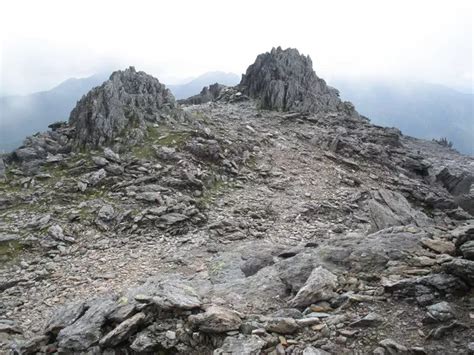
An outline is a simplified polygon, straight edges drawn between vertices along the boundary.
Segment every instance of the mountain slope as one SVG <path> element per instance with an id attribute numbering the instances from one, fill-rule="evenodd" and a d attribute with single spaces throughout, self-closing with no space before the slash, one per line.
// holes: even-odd
<path id="1" fill-rule="evenodd" d="M 454 143 L 454 148 L 465 154 L 474 155 L 474 95 L 462 93 L 439 85 L 416 83 L 409 83 L 345 80 L 334 80 L 334 85 L 338 87 L 343 98 L 352 101 L 356 106 L 360 113 L 370 118 L 374 123 L 401 129 L 403 133 L 411 136 L 428 139 L 445 137 Z"/>
<path id="2" fill-rule="evenodd" d="M 123 354 L 144 353 L 183 354 L 371 354 L 468 353 L 474 334 L 470 312 L 474 277 L 474 159 L 435 143 L 403 136 L 398 130 L 376 126 L 357 114 L 352 105 L 336 100 L 335 91 L 324 87 L 319 79 L 301 84 L 300 64 L 311 70 L 308 59 L 293 49 L 273 49 L 248 69 L 249 76 L 236 87 L 223 88 L 212 104 L 174 105 L 174 98 L 157 79 L 132 69 L 116 72 L 102 85 L 92 90 L 77 104 L 68 122 L 25 140 L 26 144 L 0 160 L 0 232 L 0 299 L 1 351 L 6 352 L 10 339 L 14 352 L 23 354 L 64 353 Z M 262 111 L 262 101 L 269 97 L 284 98 L 267 102 L 276 105 Z M 262 75 L 279 66 L 286 75 Z M 299 106 L 301 94 L 307 102 Z M 123 135 L 132 131 L 134 139 Z M 299 111 L 284 111 L 288 106 Z"/>

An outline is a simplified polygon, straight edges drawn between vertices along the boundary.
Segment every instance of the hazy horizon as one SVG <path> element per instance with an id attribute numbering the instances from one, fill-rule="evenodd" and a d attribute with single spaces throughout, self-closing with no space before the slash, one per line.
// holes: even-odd
<path id="1" fill-rule="evenodd" d="M 90 1 L 74 2 L 48 1 L 40 2 L 20 1 L 1 4 L 1 52 L 0 95 L 26 94 L 49 89 L 70 78 L 80 78 L 133 65 L 169 84 L 180 83 L 210 71 L 220 71 L 242 74 L 259 53 L 269 51 L 273 46 L 293 47 L 312 57 L 316 73 L 330 83 L 335 78 L 349 78 L 415 81 L 442 85 L 467 93 L 473 93 L 472 14 L 473 7 L 470 1 L 443 2 L 423 1 L 414 3 L 408 1 L 386 2 L 364 1 L 355 3 L 339 1 L 330 4 L 319 2 L 309 4 L 298 0 L 290 7 L 279 1 L 252 3 L 245 1 L 230 5 L 208 0 L 198 3 L 182 1 L 163 4 L 155 4 L 139 1 L 132 6 L 122 1 L 94 3 Z"/>

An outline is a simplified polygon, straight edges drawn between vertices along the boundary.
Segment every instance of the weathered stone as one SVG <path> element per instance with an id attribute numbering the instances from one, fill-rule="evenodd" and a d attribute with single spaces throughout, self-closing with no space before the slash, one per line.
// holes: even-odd
<path id="1" fill-rule="evenodd" d="M 80 303 L 75 303 L 64 306 L 56 310 L 51 317 L 48 322 L 45 329 L 45 333 L 56 333 L 60 330 L 70 325 L 76 321 L 80 317 L 84 314 L 88 307 L 85 302 L 78 302 Z"/>
<path id="2" fill-rule="evenodd" d="M 454 259 L 447 263 L 443 264 L 443 268 L 446 272 L 450 274 L 455 275 L 465 281 L 469 286 L 474 287 L 474 261 L 470 260 L 462 259 Z"/>
<path id="3" fill-rule="evenodd" d="M 394 354 L 407 355 L 409 354 L 408 349 L 406 346 L 402 345 L 391 339 L 385 339 L 379 342 L 379 343 L 390 355 Z"/>
<path id="4" fill-rule="evenodd" d="M 60 330 L 57 337 L 58 345 L 62 348 L 72 351 L 82 351 L 87 349 L 98 342 L 102 336 L 102 327 L 106 321 L 107 315 L 111 313 L 115 306 L 115 302 L 108 299 L 99 299 L 93 301 L 89 304 L 86 312 L 78 319 L 73 323 Z"/>
<path id="5" fill-rule="evenodd" d="M 282 334 L 292 334 L 299 330 L 300 326 L 297 323 L 293 318 L 276 317 L 267 319 L 264 326 L 267 331 Z"/>
<path id="6" fill-rule="evenodd" d="M 169 310 L 176 309 L 189 310 L 200 307 L 202 303 L 200 297 L 192 287 L 186 282 L 177 277 L 178 278 L 161 280 L 150 279 L 143 285 L 129 291 L 129 298 L 134 298 L 141 303 L 151 303 L 162 309 Z"/>
<path id="7" fill-rule="evenodd" d="M 146 316 L 144 313 L 140 312 L 119 324 L 116 328 L 112 330 L 108 333 L 99 341 L 99 345 L 103 347 L 113 347 L 119 344 L 127 339 L 131 335 L 145 322 Z"/>
<path id="8" fill-rule="evenodd" d="M 447 254 L 454 255 L 455 251 L 455 247 L 453 243 L 448 241 L 444 241 L 439 239 L 435 239 L 423 238 L 421 241 L 422 245 L 438 253 L 443 254 Z"/>
<path id="9" fill-rule="evenodd" d="M 372 193 L 373 199 L 368 202 L 368 207 L 373 226 L 373 231 L 377 231 L 388 227 L 412 224 L 419 226 L 424 226 L 429 224 L 429 218 L 422 212 L 413 209 L 404 196 L 396 192 L 383 189 L 381 189 Z"/>
<path id="10" fill-rule="evenodd" d="M 306 347 L 305 347 L 302 353 L 302 355 L 330 355 L 330 353 L 324 350 L 316 348 L 312 346 L 308 346 Z"/>
<path id="11" fill-rule="evenodd" d="M 385 286 L 386 291 L 391 292 L 400 297 L 412 297 L 417 298 L 427 295 L 432 295 L 435 291 L 441 295 L 445 295 L 449 293 L 460 293 L 465 292 L 469 289 L 464 282 L 458 277 L 447 274 L 441 273 L 431 275 L 401 280 Z M 431 299 L 427 299 L 429 302 Z"/>
<path id="12" fill-rule="evenodd" d="M 444 301 L 437 303 L 427 307 L 428 313 L 429 316 L 438 321 L 445 321 L 450 320 L 454 318 L 453 311 L 451 307 L 448 302 Z"/>
<path id="13" fill-rule="evenodd" d="M 371 312 L 362 318 L 351 323 L 350 326 L 353 327 L 374 327 L 378 326 L 384 322 L 384 318 L 380 315 L 374 312 Z"/>
<path id="14" fill-rule="evenodd" d="M 242 321 L 237 312 L 228 309 L 223 307 L 216 306 L 212 306 L 207 308 L 205 312 L 195 315 L 191 315 L 188 319 L 190 323 L 197 327 L 200 331 L 208 333 L 221 333 L 233 330 L 237 330 L 240 326 Z"/>
<path id="15" fill-rule="evenodd" d="M 108 147 L 105 147 L 103 153 L 104 153 L 104 157 L 108 160 L 116 163 L 120 162 L 120 158 L 119 154 L 115 153 L 113 150 Z"/>
<path id="16" fill-rule="evenodd" d="M 109 205 L 105 205 L 101 207 L 98 213 L 98 217 L 102 220 L 105 221 L 109 221 L 113 219 L 114 217 L 115 212 L 113 206 Z"/>
<path id="17" fill-rule="evenodd" d="M 471 260 L 474 260 L 474 240 L 472 240 L 467 242 L 466 242 L 459 247 L 461 248 L 459 248 L 464 258 Z"/>
<path id="18" fill-rule="evenodd" d="M 328 300 L 334 297 L 334 290 L 337 285 L 337 277 L 329 271 L 321 267 L 319 267 L 314 269 L 308 278 L 304 286 L 300 289 L 296 295 L 289 303 L 291 306 L 298 307 L 304 307 L 316 302 Z"/>
<path id="19" fill-rule="evenodd" d="M 226 337 L 222 346 L 218 349 L 214 350 L 213 355 L 226 355 L 231 354 L 248 355 L 252 355 L 259 354 L 260 352 L 267 343 L 256 335 L 241 335 L 237 337 Z"/>

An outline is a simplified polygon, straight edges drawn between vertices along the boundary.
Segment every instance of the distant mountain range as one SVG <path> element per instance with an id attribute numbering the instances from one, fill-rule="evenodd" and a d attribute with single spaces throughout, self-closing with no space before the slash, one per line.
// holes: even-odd
<path id="1" fill-rule="evenodd" d="M 474 155 L 474 95 L 459 92 L 450 88 L 439 85 L 420 83 L 408 83 L 359 80 L 335 80 L 331 84 L 339 90 L 341 97 L 354 103 L 358 112 L 370 118 L 373 123 L 381 125 L 399 128 L 404 134 L 416 137 L 428 139 L 445 137 L 454 144 L 454 148 L 465 154 Z"/>
<path id="2" fill-rule="evenodd" d="M 353 102 L 358 112 L 370 118 L 373 123 L 400 128 L 404 134 L 427 139 L 445 137 L 454 144 L 454 148 L 466 154 L 474 155 L 474 95 L 462 93 L 443 86 L 417 83 L 407 83 L 379 82 L 360 80 L 334 80 L 329 84 L 339 89 L 342 98 Z M 36 132 L 46 130 L 48 125 L 56 121 L 68 119 L 70 112 L 80 98 L 92 88 L 99 85 L 108 78 L 109 74 L 98 74 L 87 78 L 67 80 L 51 90 L 24 96 L 14 96 L 0 97 L 0 151 L 9 151 L 21 145 L 24 138 Z M 199 93 L 203 87 L 217 82 L 231 87 L 239 83 L 240 75 L 215 71 L 203 74 L 187 83 L 178 85 L 167 85 L 177 99 L 183 99 Z"/>
<path id="3" fill-rule="evenodd" d="M 233 86 L 237 85 L 240 81 L 241 77 L 234 73 L 227 73 L 216 71 L 206 73 L 196 78 L 185 84 L 177 85 L 166 85 L 173 93 L 176 99 L 185 99 L 189 97 L 197 94 L 201 91 L 203 87 L 212 84 L 217 83 L 228 86 Z"/>
<path id="4" fill-rule="evenodd" d="M 10 96 L 0 97 L 0 151 L 9 151 L 21 145 L 24 138 L 39 131 L 43 131 L 47 129 L 48 125 L 56 121 L 67 121 L 70 113 L 78 100 L 93 87 L 98 85 L 107 79 L 108 75 L 104 74 L 98 74 L 90 77 L 78 79 L 69 79 L 54 88 L 50 90 L 22 96 Z"/>

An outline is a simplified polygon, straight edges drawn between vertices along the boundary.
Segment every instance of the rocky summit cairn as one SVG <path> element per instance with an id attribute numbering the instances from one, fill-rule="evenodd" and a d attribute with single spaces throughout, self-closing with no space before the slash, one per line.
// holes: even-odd
<path id="1" fill-rule="evenodd" d="M 75 137 L 77 145 L 95 147 L 110 144 L 116 137 L 125 136 L 130 140 L 140 140 L 144 134 L 144 128 L 146 128 L 146 122 L 156 122 L 162 113 L 176 106 L 175 99 L 171 92 L 155 78 L 141 71 L 136 71 L 133 66 L 123 71 L 117 71 L 112 74 L 109 79 L 100 86 L 93 89 L 79 101 L 71 113 L 69 123 L 75 127 Z"/>
<path id="2" fill-rule="evenodd" d="M 261 108 L 282 111 L 294 111 L 315 113 L 320 112 L 327 112 L 344 110 L 355 114 L 352 104 L 342 102 L 336 89 L 328 86 L 324 80 L 318 77 L 314 71 L 310 57 L 300 54 L 297 49 L 289 48 L 284 50 L 279 47 L 257 57 L 255 63 L 249 66 L 239 85 L 243 93 L 259 101 Z"/>

